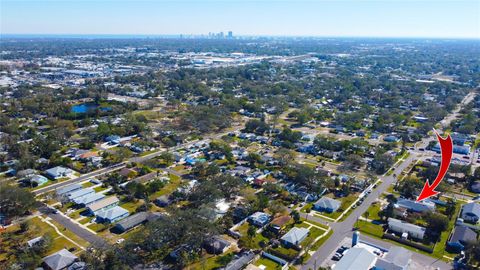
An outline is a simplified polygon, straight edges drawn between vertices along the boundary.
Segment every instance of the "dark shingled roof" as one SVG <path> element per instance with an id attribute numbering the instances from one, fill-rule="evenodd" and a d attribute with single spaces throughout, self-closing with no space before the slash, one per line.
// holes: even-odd
<path id="1" fill-rule="evenodd" d="M 460 243 L 464 244 L 470 242 L 476 241 L 477 237 L 477 233 L 471 229 L 465 226 L 456 226 L 449 242 L 454 243 Z"/>

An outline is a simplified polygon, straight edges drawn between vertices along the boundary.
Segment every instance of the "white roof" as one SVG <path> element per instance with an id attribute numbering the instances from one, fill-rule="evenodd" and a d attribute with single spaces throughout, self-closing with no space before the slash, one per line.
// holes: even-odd
<path id="1" fill-rule="evenodd" d="M 333 268 L 335 270 L 351 270 L 366 269 L 370 269 L 374 264 L 377 258 L 374 254 L 370 253 L 367 249 L 363 248 L 354 247 L 347 251 L 347 252 Z"/>
<path id="2" fill-rule="evenodd" d="M 119 202 L 119 200 L 116 196 L 112 196 L 103 199 L 88 206 L 89 210 L 93 212 L 95 212 L 102 209 L 103 208 L 110 206 Z"/>
<path id="3" fill-rule="evenodd" d="M 309 229 L 305 228 L 302 228 L 294 227 L 284 235 L 281 239 L 282 240 L 295 245 L 299 244 L 301 241 L 305 239 L 309 232 Z"/>

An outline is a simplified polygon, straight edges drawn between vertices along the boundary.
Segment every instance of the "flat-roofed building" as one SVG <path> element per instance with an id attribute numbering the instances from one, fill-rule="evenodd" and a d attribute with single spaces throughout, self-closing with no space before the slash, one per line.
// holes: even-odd
<path id="1" fill-rule="evenodd" d="M 73 184 L 56 190 L 56 193 L 59 195 L 64 195 L 68 193 L 70 193 L 74 191 L 79 190 L 83 188 L 82 185 L 78 184 Z"/>
<path id="2" fill-rule="evenodd" d="M 119 200 L 116 196 L 112 196 L 103 199 L 88 206 L 87 208 L 90 213 L 94 215 L 96 215 L 96 211 L 97 212 L 101 210 L 106 209 L 117 206 L 119 202 Z"/>
<path id="3" fill-rule="evenodd" d="M 140 212 L 125 218 L 117 223 L 113 229 L 115 231 L 119 233 L 122 233 L 132 229 L 137 226 L 144 223 L 155 220 L 161 217 L 161 214 L 155 213 L 144 212 Z"/>
<path id="4" fill-rule="evenodd" d="M 403 234 L 407 232 L 408 236 L 416 239 L 423 239 L 426 229 L 422 227 L 396 219 L 392 218 L 388 218 L 388 229 L 394 232 Z"/>
<path id="5" fill-rule="evenodd" d="M 94 194 L 89 194 L 85 196 L 79 197 L 74 199 L 73 202 L 78 205 L 87 206 L 88 206 L 105 198 L 105 195 L 100 193 L 92 193 Z"/>
<path id="6" fill-rule="evenodd" d="M 84 189 L 76 190 L 67 194 L 67 198 L 72 201 L 77 198 L 91 194 L 95 193 L 95 191 L 91 188 L 86 188 Z"/>
<path id="7" fill-rule="evenodd" d="M 367 269 L 371 269 L 374 265 L 377 259 L 377 257 L 372 253 L 365 248 L 359 247 L 353 247 L 347 251 L 347 252 L 338 262 L 333 268 L 335 270 L 350 270 Z"/>

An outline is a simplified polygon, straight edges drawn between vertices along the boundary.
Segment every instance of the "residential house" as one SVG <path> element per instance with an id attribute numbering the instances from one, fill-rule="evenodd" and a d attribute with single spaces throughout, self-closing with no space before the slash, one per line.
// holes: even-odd
<path id="1" fill-rule="evenodd" d="M 453 153 L 465 155 L 469 155 L 471 150 L 471 147 L 468 145 L 453 145 Z M 432 147 L 432 150 L 437 152 L 439 153 L 441 152 L 441 148 L 439 143 L 438 143 Z"/>
<path id="2" fill-rule="evenodd" d="M 282 235 L 281 240 L 282 244 L 286 246 L 286 247 L 299 246 L 302 241 L 306 239 L 309 234 L 309 229 L 305 228 L 303 228 L 293 227 L 292 229 L 283 236 Z"/>
<path id="3" fill-rule="evenodd" d="M 255 212 L 255 213 L 249 216 L 247 220 L 253 225 L 257 226 L 258 227 L 262 227 L 268 224 L 270 220 L 271 216 L 268 214 L 261 212 Z"/>
<path id="4" fill-rule="evenodd" d="M 154 202 L 157 206 L 161 207 L 165 207 L 171 204 L 172 201 L 170 200 L 168 195 L 162 195 L 155 199 Z"/>
<path id="5" fill-rule="evenodd" d="M 411 258 L 413 253 L 404 248 L 396 246 L 392 246 L 389 250 L 385 257 L 381 257 L 376 261 L 374 269 L 377 270 L 406 270 L 410 269 L 410 263 L 412 262 Z"/>
<path id="6" fill-rule="evenodd" d="M 129 216 L 129 211 L 119 206 L 115 206 L 110 208 L 100 210 L 95 213 L 97 222 L 104 223 L 113 223 L 122 219 L 128 216 Z"/>
<path id="7" fill-rule="evenodd" d="M 41 175 L 34 174 L 34 175 L 29 176 L 27 177 L 29 182 L 32 183 L 36 183 L 38 187 L 39 186 L 46 184 L 49 180 L 45 177 Z"/>
<path id="8" fill-rule="evenodd" d="M 224 268 L 219 268 L 222 270 L 240 270 L 242 269 L 251 262 L 252 262 L 256 255 L 252 252 L 251 251 L 247 251 L 242 253 L 235 256 L 233 260 L 228 263 Z"/>
<path id="9" fill-rule="evenodd" d="M 391 231 L 402 234 L 402 237 L 406 237 L 410 236 L 412 238 L 419 239 L 423 239 L 425 234 L 426 228 L 422 227 L 393 218 L 388 218 L 388 229 Z M 406 234 L 408 235 L 403 235 Z"/>
<path id="10" fill-rule="evenodd" d="M 472 243 L 476 242 L 478 236 L 477 233 L 468 227 L 464 226 L 456 226 L 447 243 L 448 246 L 457 252 L 464 250 L 466 246 L 470 243 Z"/>
<path id="11" fill-rule="evenodd" d="M 325 197 L 323 197 L 318 200 L 318 201 L 314 203 L 313 208 L 315 210 L 322 212 L 332 213 L 336 211 L 340 208 L 341 204 L 341 202 L 337 200 L 331 198 Z"/>
<path id="12" fill-rule="evenodd" d="M 90 188 L 84 188 L 86 189 L 82 189 L 76 190 L 67 194 L 67 198 L 71 201 L 73 201 L 77 198 L 81 198 L 80 197 L 95 193 L 94 189 Z"/>
<path id="13" fill-rule="evenodd" d="M 73 200 L 74 203 L 81 206 L 88 206 L 105 198 L 105 195 L 100 193 L 91 193 L 84 196 L 78 197 L 74 199 Z"/>
<path id="14" fill-rule="evenodd" d="M 366 249 L 361 247 L 354 247 L 349 249 L 346 253 L 338 262 L 333 268 L 335 270 L 350 270 L 367 269 L 371 269 L 375 264 L 377 257 L 372 253 Z"/>
<path id="15" fill-rule="evenodd" d="M 93 203 L 87 207 L 87 209 L 90 213 L 90 214 L 94 215 L 97 213 L 96 212 L 114 207 L 118 205 L 119 201 L 119 199 L 115 196 L 112 196 L 105 198 L 97 202 Z"/>
<path id="16" fill-rule="evenodd" d="M 278 233 L 282 231 L 291 219 L 292 218 L 288 215 L 285 215 L 277 217 L 271 221 L 269 228 L 270 230 L 276 233 Z"/>
<path id="17" fill-rule="evenodd" d="M 139 225 L 151 221 L 158 219 L 161 215 L 153 213 L 144 212 L 140 212 L 125 218 L 117 223 L 112 230 L 119 233 L 123 233 L 130 230 Z"/>
<path id="18" fill-rule="evenodd" d="M 66 269 L 77 261 L 78 261 L 78 257 L 73 254 L 67 250 L 63 249 L 46 257 L 42 259 L 44 267 L 44 268 L 50 270 L 59 270 Z"/>
<path id="19" fill-rule="evenodd" d="M 29 178 L 34 175 L 36 174 L 36 170 L 32 169 L 26 169 L 24 170 L 18 171 L 16 175 L 19 178 Z"/>
<path id="20" fill-rule="evenodd" d="M 74 176 L 74 171 L 68 168 L 67 168 L 60 166 L 56 166 L 58 167 L 51 168 L 47 170 L 46 171 L 47 176 L 53 179 L 66 178 Z"/>
<path id="21" fill-rule="evenodd" d="M 204 242 L 204 247 L 207 252 L 211 254 L 222 254 L 226 252 L 231 246 L 232 244 L 228 241 L 224 239 L 219 236 L 214 236 Z"/>
<path id="22" fill-rule="evenodd" d="M 480 193 L 480 181 L 476 181 L 472 183 L 470 187 L 470 190 L 475 193 Z"/>
<path id="23" fill-rule="evenodd" d="M 397 137 L 393 135 L 390 135 L 386 136 L 382 139 L 387 142 L 392 142 L 392 143 L 400 141 L 400 138 Z"/>
<path id="24" fill-rule="evenodd" d="M 435 203 L 429 200 L 424 200 L 420 202 L 415 201 L 407 199 L 398 199 L 396 205 L 396 207 L 402 207 L 407 209 L 412 212 L 425 213 L 423 212 L 434 211 L 435 209 Z"/>
<path id="25" fill-rule="evenodd" d="M 30 247 L 35 247 L 33 246 L 39 245 L 44 241 L 43 236 L 38 236 L 40 237 L 37 237 L 27 241 L 27 245 Z"/>
<path id="26" fill-rule="evenodd" d="M 480 204 L 476 203 L 469 203 L 462 206 L 461 218 L 466 222 L 473 223 L 475 224 L 479 222 L 480 216 Z"/>
<path id="27" fill-rule="evenodd" d="M 65 195 L 74 191 L 79 190 L 83 188 L 83 186 L 79 184 L 73 184 L 56 190 L 57 195 Z"/>

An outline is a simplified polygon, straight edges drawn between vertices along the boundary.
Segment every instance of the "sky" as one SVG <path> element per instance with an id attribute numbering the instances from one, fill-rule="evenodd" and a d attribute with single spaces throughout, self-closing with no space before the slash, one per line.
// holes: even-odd
<path id="1" fill-rule="evenodd" d="M 255 0 L 225 0 L 221 1 L 209 0 L 178 0 L 174 1 L 162 0 L 38 0 L 34 1 L 18 0 L 0 0 L 0 34 L 72 34 L 157 35 L 206 34 L 210 32 L 233 31 L 234 35 L 354 37 L 401 37 L 480 38 L 480 0 L 306 0 Z"/>

